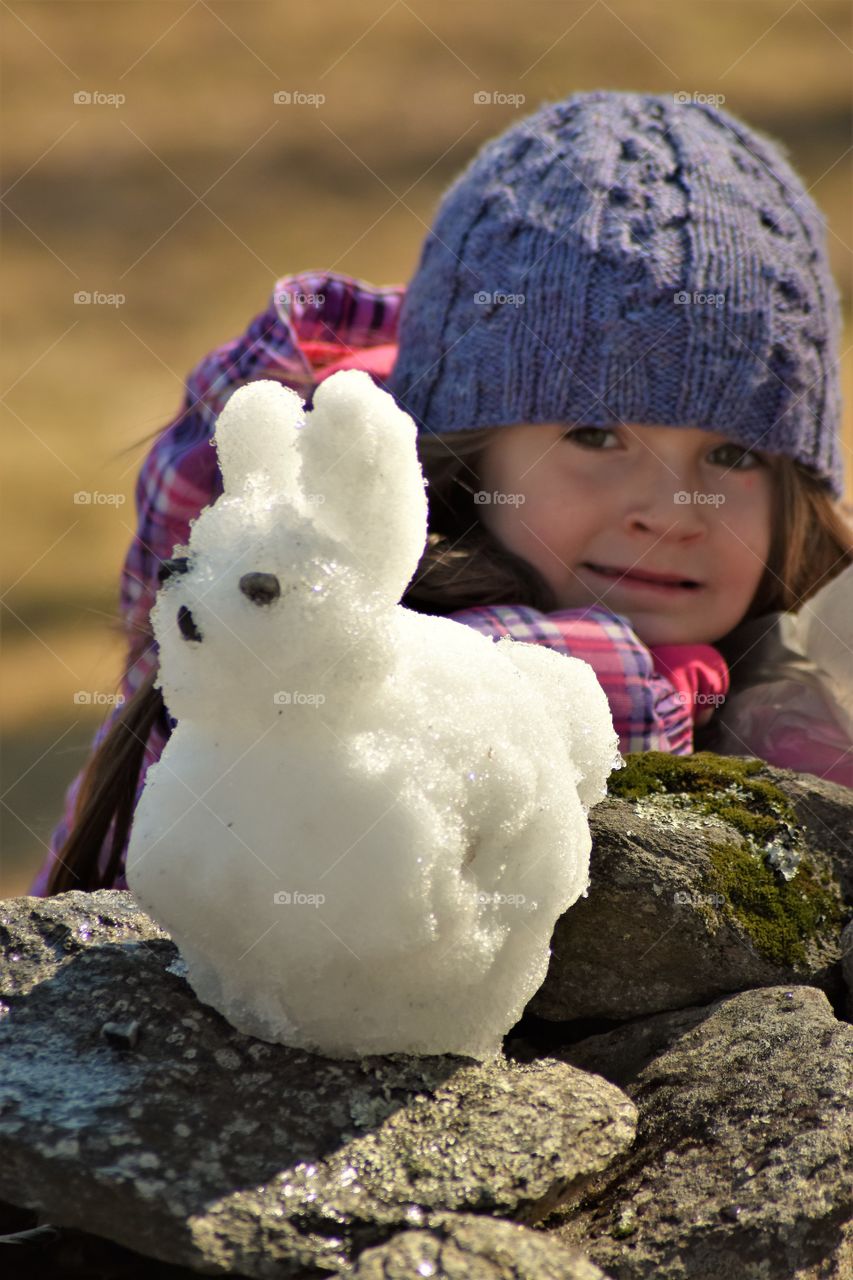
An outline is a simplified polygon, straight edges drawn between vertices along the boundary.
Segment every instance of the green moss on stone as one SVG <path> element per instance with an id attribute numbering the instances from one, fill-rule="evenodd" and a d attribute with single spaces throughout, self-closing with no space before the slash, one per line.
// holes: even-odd
<path id="1" fill-rule="evenodd" d="M 829 876 L 820 878 L 812 860 L 806 856 L 802 857 L 795 875 L 787 882 L 753 850 L 741 845 L 712 843 L 707 847 L 713 870 L 707 889 L 724 896 L 728 908 L 750 937 L 759 953 L 780 966 L 795 968 L 807 964 L 805 941 L 820 936 L 828 939 L 839 934 L 843 925 L 843 909 L 838 888 Z"/>
<path id="2" fill-rule="evenodd" d="M 608 793 L 631 801 L 671 795 L 674 804 L 722 819 L 743 837 L 741 843 L 707 843 L 713 871 L 703 890 L 725 897 L 724 913 L 731 912 L 752 940 L 758 952 L 776 964 L 793 967 L 807 963 L 805 940 L 840 932 L 843 925 L 843 909 L 838 886 L 829 875 L 820 875 L 804 847 L 795 809 L 782 790 L 757 776 L 765 770 L 761 761 L 719 756 L 705 751 L 684 757 L 661 752 L 645 752 L 626 755 L 626 767 L 609 775 Z M 789 849 L 799 848 L 800 859 L 795 876 L 787 881 L 766 859 L 773 844 Z"/>
<path id="3" fill-rule="evenodd" d="M 677 756 L 663 752 L 651 751 L 627 754 L 625 768 L 612 772 L 608 780 L 609 795 L 633 800 L 665 795 L 680 797 L 699 813 L 720 817 L 756 846 L 766 846 L 775 838 L 790 839 L 798 825 L 796 812 L 785 794 L 771 783 L 755 776 L 763 771 L 764 765 L 758 760 L 744 760 L 702 752 L 689 756 Z"/>

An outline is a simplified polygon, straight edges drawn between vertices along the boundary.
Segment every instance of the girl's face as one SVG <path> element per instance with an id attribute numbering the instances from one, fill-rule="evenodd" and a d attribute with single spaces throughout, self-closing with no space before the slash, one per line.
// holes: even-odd
<path id="1" fill-rule="evenodd" d="M 482 523 L 508 548 L 536 567 L 555 590 L 560 610 L 597 604 L 628 618 L 644 644 L 714 643 L 741 621 L 751 603 L 767 562 L 770 543 L 772 476 L 768 456 L 748 450 L 722 434 L 693 427 L 622 425 L 612 428 L 550 424 L 523 424 L 501 428 L 484 450 L 480 470 L 481 492 L 479 513 Z M 630 575 L 644 572 L 693 581 L 697 586 L 648 586 Z"/>

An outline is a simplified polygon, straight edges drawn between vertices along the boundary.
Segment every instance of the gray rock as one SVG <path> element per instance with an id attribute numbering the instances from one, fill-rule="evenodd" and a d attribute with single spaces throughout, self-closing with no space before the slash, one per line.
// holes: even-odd
<path id="1" fill-rule="evenodd" d="M 846 915 L 832 859 L 824 850 L 813 823 L 808 833 L 798 825 L 797 812 L 778 782 L 783 772 L 757 761 L 724 759 L 700 753 L 686 758 L 651 752 L 627 757 L 628 767 L 610 776 L 611 797 L 589 812 L 593 842 L 589 892 L 556 923 L 547 978 L 528 1006 L 530 1012 L 553 1022 L 595 1017 L 621 1020 L 710 1001 L 732 991 L 792 982 L 822 987 L 835 1000 L 842 996 L 840 937 Z"/>
<path id="2" fill-rule="evenodd" d="M 0 1225 L 4 1226 L 0 1240 L 0 1272 L 6 1280 L 197 1280 L 198 1272 L 189 1268 L 158 1261 L 130 1250 L 107 1239 L 64 1227 L 60 1228 L 45 1224 L 38 1225 L 38 1213 L 0 1203 Z M 232 1271 L 228 1280 L 246 1280 Z"/>
<path id="3" fill-rule="evenodd" d="M 352 1274 L 353 1280 L 419 1280 L 422 1276 L 434 1280 L 608 1280 L 603 1272 L 575 1249 L 562 1245 L 553 1238 L 525 1227 L 490 1218 L 470 1215 L 448 1215 L 429 1230 L 412 1230 L 400 1233 L 385 1244 L 363 1251 Z"/>
<path id="4" fill-rule="evenodd" d="M 601 1076 L 624 1089 L 649 1065 L 683 1035 L 702 1023 L 717 1006 L 716 1002 L 711 1004 L 664 1012 L 624 1023 L 608 1031 L 591 1035 L 564 1047 L 552 1050 L 553 1056 L 587 1071 Z M 791 987 L 786 991 L 793 992 L 795 988 Z"/>
<path id="5" fill-rule="evenodd" d="M 0 1196 L 16 1205 L 40 1209 L 42 1220 L 103 1236 L 147 1256 L 209 1272 L 280 1278 L 311 1270 L 346 1271 L 365 1248 L 411 1227 L 428 1228 L 436 1214 L 470 1212 L 532 1223 L 574 1194 L 632 1142 L 636 1108 L 617 1087 L 555 1060 L 519 1065 L 499 1059 L 483 1064 L 462 1057 L 374 1057 L 352 1062 L 334 1061 L 241 1035 L 216 1011 L 200 1003 L 182 976 L 177 949 L 125 892 L 71 893 L 45 900 L 25 898 L 0 903 Z"/>
<path id="6" fill-rule="evenodd" d="M 641 1109 L 635 1148 L 594 1181 L 579 1204 L 552 1217 L 547 1224 L 563 1243 L 575 1244 L 617 1280 L 815 1280 L 850 1280 L 853 1266 L 853 1027 L 835 1019 L 823 992 L 807 987 L 776 987 L 731 996 L 703 1010 L 685 1010 L 648 1020 L 647 1027 L 623 1027 L 575 1045 L 560 1055 L 588 1069 L 606 1065 Z"/>

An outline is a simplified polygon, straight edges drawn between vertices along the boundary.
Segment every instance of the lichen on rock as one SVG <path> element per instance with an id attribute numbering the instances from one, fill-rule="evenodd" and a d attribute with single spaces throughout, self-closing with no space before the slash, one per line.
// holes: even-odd
<path id="1" fill-rule="evenodd" d="M 759 760 L 722 757 L 705 751 L 684 758 L 659 751 L 628 754 L 625 769 L 611 776 L 608 791 L 636 803 L 639 811 L 647 815 L 666 810 L 718 817 L 740 834 L 741 842 L 706 842 L 713 870 L 702 885 L 706 895 L 722 895 L 723 909 L 739 920 L 760 953 L 775 964 L 790 966 L 806 963 L 805 940 L 827 926 L 840 932 L 845 921 L 839 887 L 825 868 L 818 868 L 806 849 L 796 811 L 784 792 L 765 777 L 766 766 Z"/>
<path id="2" fill-rule="evenodd" d="M 625 768 L 610 776 L 608 797 L 591 811 L 592 848 L 589 895 L 556 923 L 548 975 L 528 1009 L 548 1021 L 594 1018 L 624 1019 L 709 1001 L 726 992 L 792 981 L 821 987 L 833 999 L 840 997 L 840 940 L 846 910 L 841 889 L 842 859 L 828 825 L 802 821 L 807 802 L 789 794 L 799 777 L 759 761 L 698 753 L 690 758 L 650 751 L 627 755 Z"/>
<path id="3" fill-rule="evenodd" d="M 724 895 L 724 910 L 730 911 L 747 931 L 757 950 L 769 960 L 780 965 L 793 967 L 806 962 L 805 941 L 828 927 L 840 933 L 844 922 L 843 907 L 838 886 L 805 855 L 801 858 L 795 875 L 789 880 L 779 874 L 768 862 L 742 846 L 711 843 L 709 847 L 713 873 L 709 880 L 709 889 Z"/>
<path id="4" fill-rule="evenodd" d="M 663 752 L 651 751 L 627 754 L 625 768 L 612 774 L 608 782 L 608 794 L 635 801 L 665 797 L 667 805 L 719 818 L 739 831 L 747 843 L 763 849 L 773 841 L 795 842 L 798 823 L 796 811 L 782 790 L 761 776 L 767 767 L 759 760 L 717 756 L 707 751 L 684 757 Z"/>

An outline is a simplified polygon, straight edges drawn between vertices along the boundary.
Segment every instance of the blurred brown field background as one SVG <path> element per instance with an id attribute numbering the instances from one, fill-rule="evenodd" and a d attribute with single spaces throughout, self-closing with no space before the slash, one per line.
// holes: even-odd
<path id="1" fill-rule="evenodd" d="M 409 279 L 441 193 L 484 141 L 545 102 L 593 88 L 724 95 L 724 107 L 780 141 L 829 220 L 829 255 L 844 301 L 845 444 L 853 445 L 851 155 L 851 7 L 848 0 L 596 0 L 586 3 L 423 0 L 310 5 L 259 0 L 61 0 L 4 1 L 0 8 L 2 175 L 3 594 L 2 809 L 0 897 L 24 892 L 41 862 L 67 786 L 81 764 L 119 678 L 123 648 L 110 623 L 117 617 L 118 575 L 134 526 L 133 486 L 145 449 L 131 446 L 168 422 L 180 406 L 183 377 L 208 349 L 240 334 L 283 273 L 333 268 L 384 285 Z M 77 291 L 125 295 L 121 306 L 75 304 Z M 325 95 L 322 105 L 273 103 L 277 90 Z M 79 490 L 124 495 L 124 503 L 75 505 Z M 482 91 L 526 96 L 522 107 L 474 101 Z M 122 105 L 74 102 L 80 92 L 125 95 Z M 847 502 L 853 488 L 853 464 L 847 463 Z"/>

